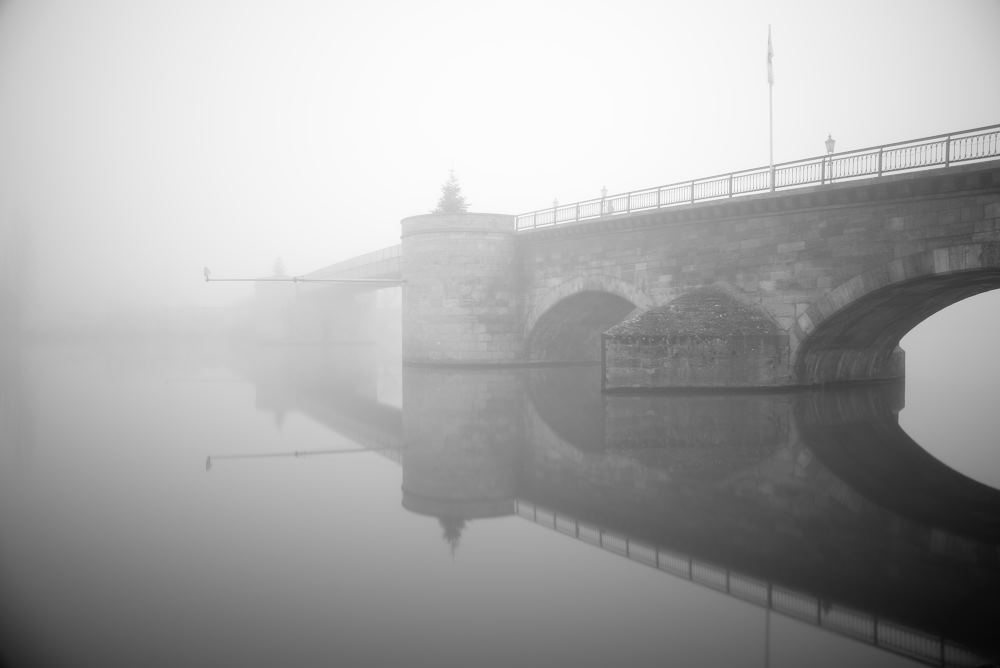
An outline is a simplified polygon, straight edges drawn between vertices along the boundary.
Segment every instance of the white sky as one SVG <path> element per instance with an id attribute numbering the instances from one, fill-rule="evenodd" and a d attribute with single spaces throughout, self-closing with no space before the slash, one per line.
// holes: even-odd
<path id="1" fill-rule="evenodd" d="M 821 154 L 828 131 L 845 150 L 1000 122 L 1000 2 L 993 0 L 786 2 L 737 2 L 449 0 L 340 2 L 295 0 L 0 0 L 0 215 L 30 223 L 38 262 L 35 288 L 43 303 L 63 310 L 143 303 L 209 304 L 244 293 L 240 287 L 201 282 L 203 264 L 220 276 L 259 276 L 280 256 L 293 274 L 399 242 L 399 219 L 431 210 L 452 167 L 473 210 L 514 213 L 596 196 L 605 184 L 613 193 L 768 163 L 767 25 L 772 23 L 775 54 L 774 151 L 776 162 Z"/>

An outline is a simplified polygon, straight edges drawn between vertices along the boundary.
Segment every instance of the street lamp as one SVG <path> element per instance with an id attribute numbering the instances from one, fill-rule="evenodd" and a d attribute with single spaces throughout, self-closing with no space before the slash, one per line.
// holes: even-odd
<path id="1" fill-rule="evenodd" d="M 832 157 L 835 146 L 835 141 L 832 137 L 832 133 L 828 133 L 828 137 L 825 141 L 825 145 L 827 153 L 823 163 L 823 174 L 821 178 L 821 182 L 825 183 L 826 165 L 828 162 L 830 165 L 830 170 L 831 182 L 833 177 L 832 172 Z"/>

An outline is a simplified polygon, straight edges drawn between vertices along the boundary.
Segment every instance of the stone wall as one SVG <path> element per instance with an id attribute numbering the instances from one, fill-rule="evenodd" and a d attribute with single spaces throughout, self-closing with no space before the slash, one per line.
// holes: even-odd
<path id="1" fill-rule="evenodd" d="M 776 377 L 776 371 L 787 367 L 787 337 L 780 335 L 763 335 L 748 337 L 651 337 L 628 342 L 611 336 L 604 336 L 605 361 L 604 388 L 608 390 L 633 390 L 667 388 L 728 388 L 773 386 L 789 384 Z"/>

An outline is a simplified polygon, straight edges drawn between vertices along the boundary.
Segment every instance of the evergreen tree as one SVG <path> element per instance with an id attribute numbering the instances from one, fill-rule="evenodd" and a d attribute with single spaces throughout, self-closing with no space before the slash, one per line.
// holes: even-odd
<path id="1" fill-rule="evenodd" d="M 453 170 L 450 170 L 448 181 L 442 185 L 442 193 L 436 208 L 431 212 L 436 214 L 465 213 L 468 209 L 468 204 L 461 192 L 461 188 L 454 174 Z"/>

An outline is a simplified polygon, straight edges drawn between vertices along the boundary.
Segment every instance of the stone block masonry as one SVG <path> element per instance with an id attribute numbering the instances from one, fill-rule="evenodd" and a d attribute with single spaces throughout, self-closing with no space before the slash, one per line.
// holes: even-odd
<path id="1" fill-rule="evenodd" d="M 689 388 L 730 388 L 775 386 L 784 384 L 789 372 L 789 353 L 788 338 L 768 316 L 757 308 L 742 304 L 719 288 L 710 287 L 692 291 L 664 306 L 640 313 L 613 327 L 602 337 L 603 355 L 603 386 L 605 390 L 643 390 L 682 387 Z"/>
<path id="2" fill-rule="evenodd" d="M 493 364 L 519 361 L 524 353 L 521 326 L 521 290 L 515 252 L 513 217 L 495 214 L 466 213 L 462 214 L 431 214 L 406 218 L 402 222 L 403 334 L 403 358 L 406 363 L 447 364 Z"/>

